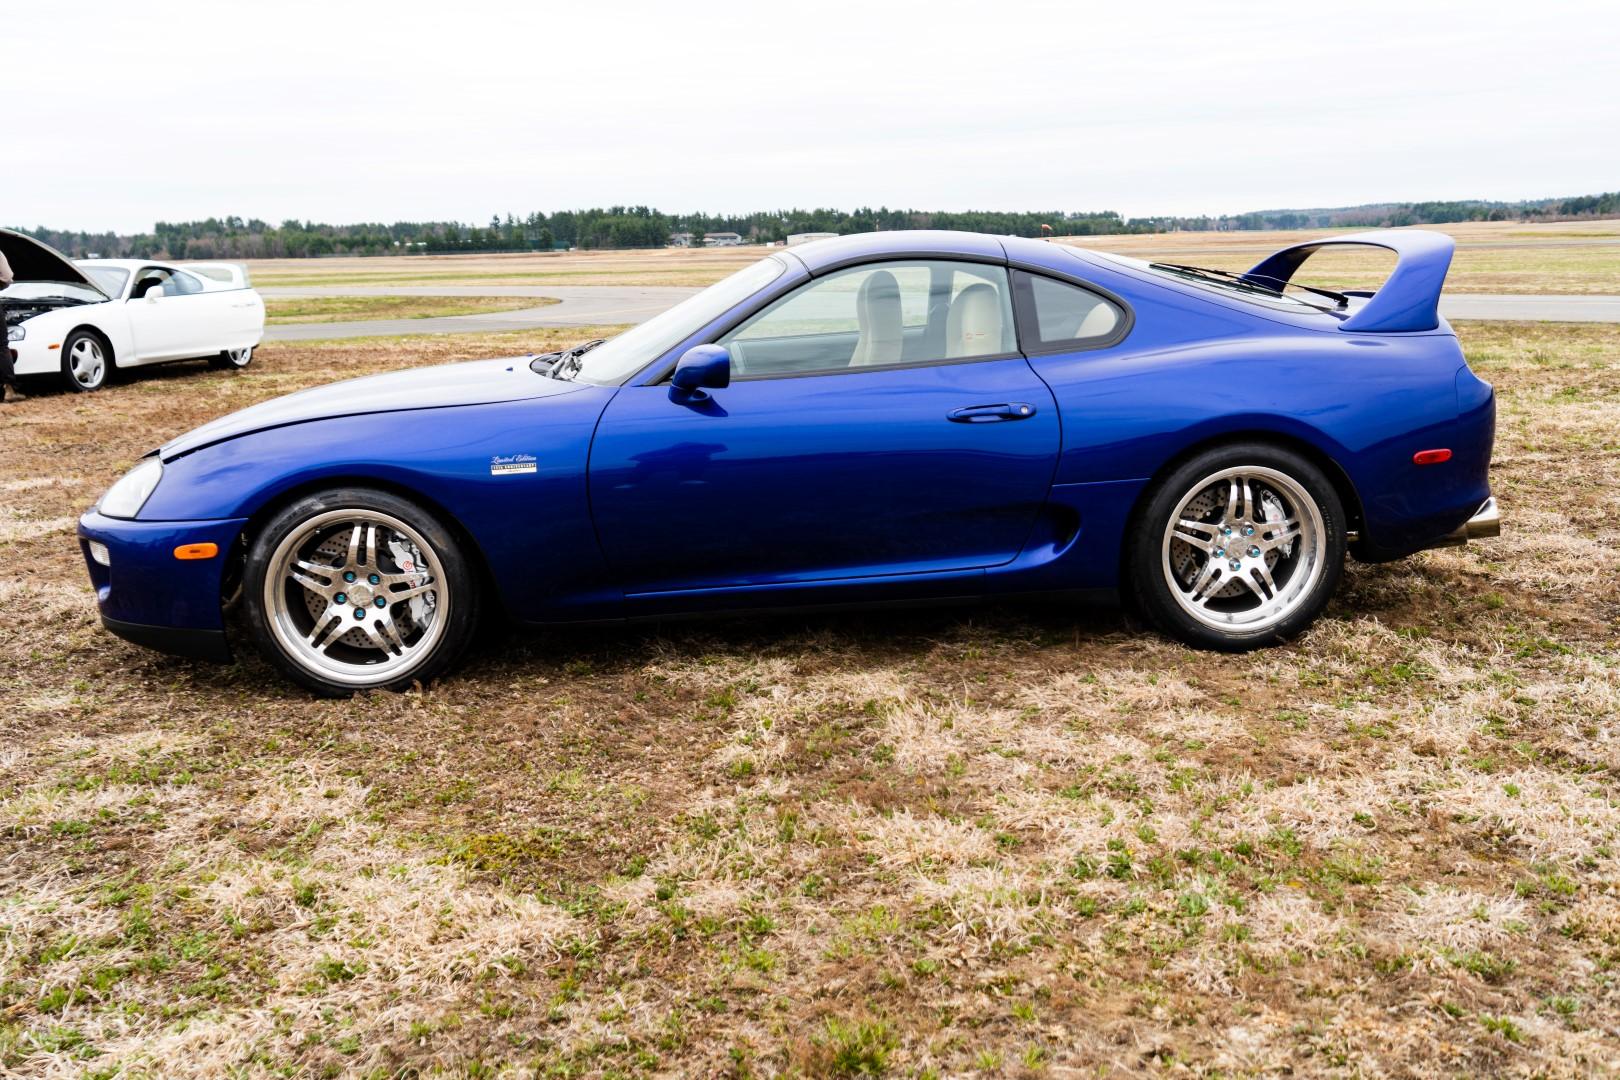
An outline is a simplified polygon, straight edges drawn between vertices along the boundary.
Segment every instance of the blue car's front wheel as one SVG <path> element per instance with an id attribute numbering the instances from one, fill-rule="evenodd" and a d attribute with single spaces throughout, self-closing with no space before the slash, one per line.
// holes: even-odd
<path id="1" fill-rule="evenodd" d="M 243 593 L 250 626 L 263 655 L 293 679 L 316 692 L 337 696 L 371 688 L 403 689 L 441 673 L 461 655 L 477 626 L 478 581 L 449 528 L 421 507 L 392 493 L 360 488 L 347 488 L 305 496 L 282 510 L 251 540 Z"/>

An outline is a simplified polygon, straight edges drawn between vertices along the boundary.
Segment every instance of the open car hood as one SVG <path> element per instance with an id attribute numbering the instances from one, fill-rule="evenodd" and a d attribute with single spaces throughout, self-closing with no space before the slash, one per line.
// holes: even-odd
<path id="1" fill-rule="evenodd" d="M 158 452 L 165 461 L 231 438 L 286 425 L 372 413 L 486 404 L 555 396 L 586 389 L 590 384 L 552 379 L 529 369 L 530 356 L 449 364 L 384 373 L 312 388 L 267 401 L 214 420 L 166 443 Z M 408 438 L 409 427 L 401 427 L 402 438 Z"/>
<path id="2" fill-rule="evenodd" d="M 0 229 L 0 249 L 11 269 L 16 283 L 66 283 L 88 288 L 105 299 L 107 295 L 87 275 L 64 256 L 47 245 L 14 230 Z"/>

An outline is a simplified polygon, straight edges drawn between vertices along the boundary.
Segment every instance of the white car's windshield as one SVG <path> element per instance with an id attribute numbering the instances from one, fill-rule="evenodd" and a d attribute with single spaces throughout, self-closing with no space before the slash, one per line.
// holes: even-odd
<path id="1" fill-rule="evenodd" d="M 128 271 L 121 268 L 106 266 L 86 266 L 80 263 L 80 267 L 108 296 L 116 298 L 121 296 L 129 275 Z"/>
<path id="2" fill-rule="evenodd" d="M 786 265 L 773 255 L 750 265 L 649 320 L 598 346 L 583 355 L 575 379 L 602 385 L 618 385 L 662 354 L 733 306 L 761 289 L 783 273 Z"/>

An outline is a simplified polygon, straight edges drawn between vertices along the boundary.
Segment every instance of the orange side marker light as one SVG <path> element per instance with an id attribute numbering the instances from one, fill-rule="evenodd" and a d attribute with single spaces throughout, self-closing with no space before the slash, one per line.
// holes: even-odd
<path id="1" fill-rule="evenodd" d="M 173 551 L 174 557 L 178 560 L 200 560 L 214 558 L 218 553 L 219 549 L 217 544 L 212 542 L 179 545 Z"/>

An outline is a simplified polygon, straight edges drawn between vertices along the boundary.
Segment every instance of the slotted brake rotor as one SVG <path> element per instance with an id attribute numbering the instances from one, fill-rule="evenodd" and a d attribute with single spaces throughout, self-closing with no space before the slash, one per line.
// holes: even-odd
<path id="1" fill-rule="evenodd" d="M 1187 505 L 1185 514 L 1199 521 L 1211 522 L 1217 519 L 1225 506 L 1227 497 L 1225 482 L 1208 487 Z M 1171 557 L 1175 572 L 1184 585 L 1191 585 L 1202 566 L 1193 547 L 1182 540 L 1173 539 L 1171 543 Z M 1258 496 L 1266 522 L 1279 522 L 1285 520 L 1286 514 L 1280 502 L 1271 492 L 1262 490 Z M 1226 598 L 1248 593 L 1248 588 L 1239 579 L 1234 578 L 1210 595 L 1211 599 Z M 1267 552 L 1264 556 L 1268 570 L 1274 570 L 1278 561 L 1292 552 L 1293 543 Z"/>
<path id="2" fill-rule="evenodd" d="M 432 593 L 410 599 L 395 617 L 402 636 L 408 639 L 418 627 L 425 627 L 431 618 L 435 597 Z M 341 565 L 347 556 L 349 539 L 347 531 L 337 530 L 312 551 L 312 561 Z M 403 571 L 424 565 L 420 552 L 405 538 L 395 538 L 380 546 L 390 554 L 396 569 Z M 319 621 L 329 604 L 326 598 L 305 587 L 302 598 L 312 620 Z M 362 629 L 355 628 L 334 639 L 334 643 L 365 649 L 374 647 Z"/>

